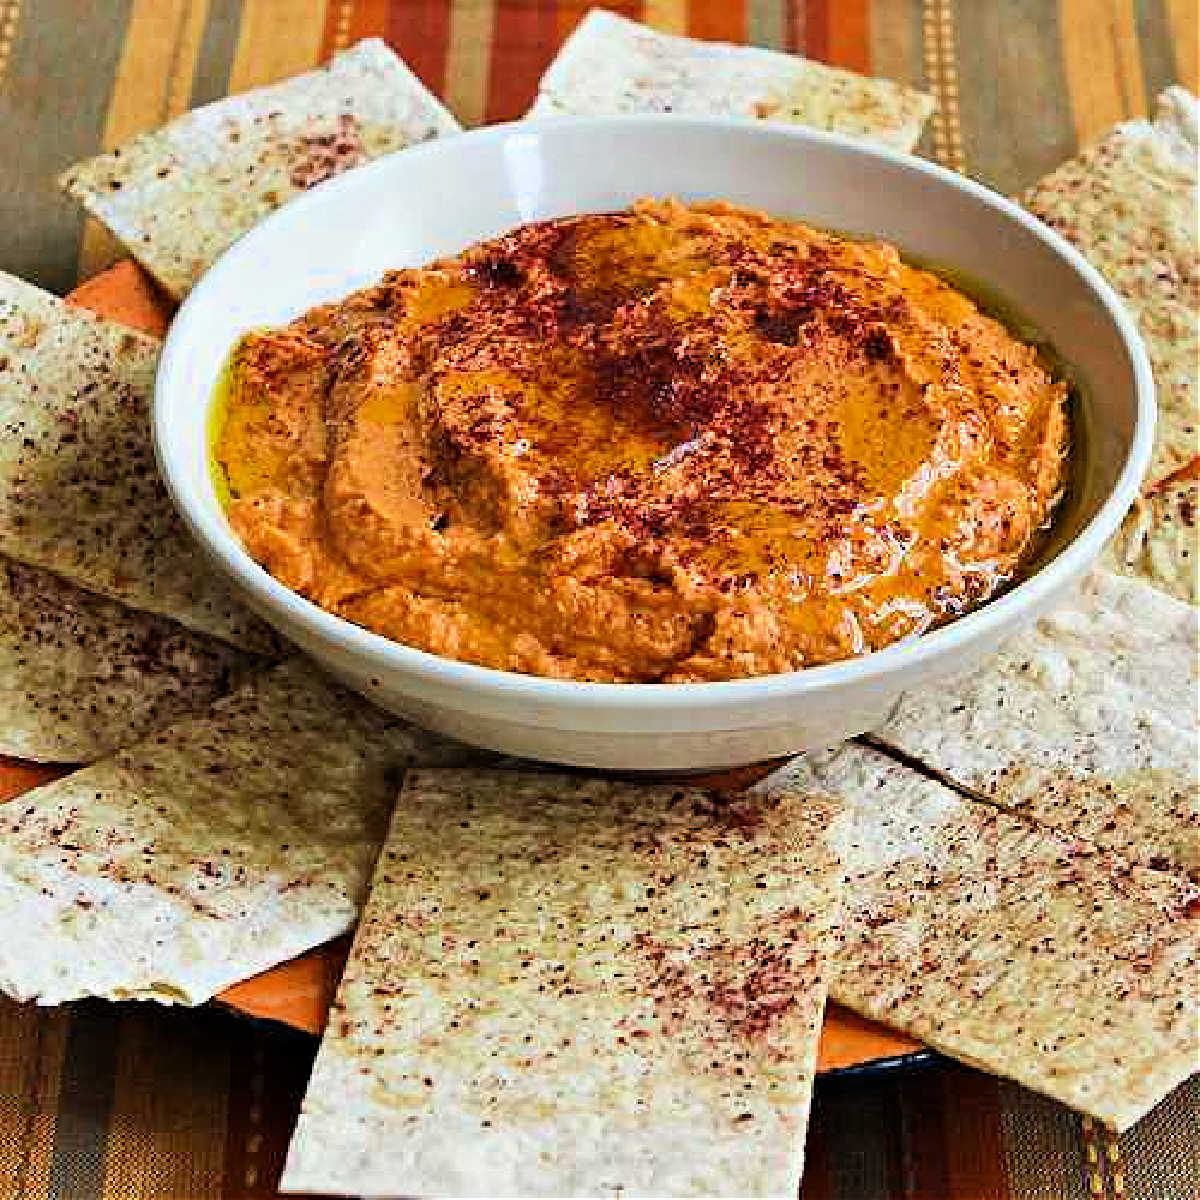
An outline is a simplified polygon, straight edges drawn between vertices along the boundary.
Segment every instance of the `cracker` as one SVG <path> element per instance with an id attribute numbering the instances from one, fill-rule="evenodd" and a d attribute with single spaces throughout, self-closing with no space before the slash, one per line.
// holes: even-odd
<path id="1" fill-rule="evenodd" d="M 1136 320 L 1149 352 L 1156 382 L 1159 414 L 1147 484 L 1156 483 L 1200 454 L 1200 388 L 1197 381 L 1197 363 L 1200 358 L 1200 254 L 1197 247 L 1197 99 L 1181 87 L 1172 87 L 1158 97 L 1154 121 L 1136 120 L 1121 125 L 1036 185 L 1023 199 L 1028 208 L 1074 243 L 1118 292 Z"/>
<path id="2" fill-rule="evenodd" d="M 335 57 L 327 67 L 203 106 L 104 155 L 73 166 L 60 177 L 60 184 L 108 227 L 171 296 L 182 299 L 202 274 L 237 238 L 294 195 L 338 173 L 412 144 L 460 130 L 455 119 L 380 39 L 367 39 Z"/>
<path id="3" fill-rule="evenodd" d="M 784 793 L 725 803 L 699 791 L 545 774 L 415 770 L 406 780 L 315 1068 L 284 1173 L 283 1189 L 373 1195 L 541 1196 L 632 1195 L 796 1196 L 825 990 L 821 957 L 836 910 L 841 871 L 825 839 L 838 807 Z"/>
<path id="4" fill-rule="evenodd" d="M 969 1065 L 1006 1077 L 1123 1130 L 1133 1123 L 1200 1067 L 1197 1042 L 1200 946 L 1200 889 L 1183 875 L 1132 865 L 1119 855 L 968 799 L 873 750 L 850 745 L 787 769 L 790 786 L 852 801 L 856 821 L 838 846 L 848 867 L 842 933 L 832 958 L 830 997 L 874 1020 L 888 1024 Z"/>
<path id="5" fill-rule="evenodd" d="M 234 679 L 258 662 L 220 641 L 196 634 L 165 618 L 139 612 L 84 591 L 50 573 L 0 558 L 0 753 L 39 761 L 88 762 L 126 745 L 187 712 L 200 709 L 230 688 Z"/>
<path id="6" fill-rule="evenodd" d="M 150 407 L 159 348 L 158 341 L 94 316 L 16 278 L 0 273 L 0 553 L 26 564 L 50 570 L 80 586 L 140 610 L 175 619 L 187 627 L 250 650 L 273 654 L 280 648 L 276 637 L 236 599 L 229 584 L 204 558 L 178 516 L 157 473 L 151 437 Z"/>
<path id="7" fill-rule="evenodd" d="M 1147 584 L 1099 570 L 1088 579 L 1075 599 L 1017 638 L 981 670 L 962 682 L 907 694 L 884 727 L 872 736 L 882 744 L 911 756 L 962 789 L 1147 865 L 1174 867 L 1200 877 L 1200 783 L 1197 776 L 1197 611 Z"/>
<path id="8" fill-rule="evenodd" d="M 932 97 L 887 80 L 870 78 L 798 57 L 752 47 L 703 41 L 660 33 L 602 9 L 593 9 L 578 26 L 540 81 L 538 95 L 527 116 L 600 115 L 652 112 L 736 116 L 803 125 L 858 137 L 905 151 L 913 149 L 935 105 Z"/>
<path id="9" fill-rule="evenodd" d="M 408 763 L 462 761 L 463 748 L 404 724 L 324 679 L 299 659 L 258 676 L 199 716 L 183 719 L 134 745 L 0 808 L 0 992 L 49 1005 L 88 996 L 201 1003 L 221 990 L 343 933 L 355 920 L 385 828 L 399 773 Z"/>
<path id="10" fill-rule="evenodd" d="M 1105 550 L 1104 562 L 1114 570 L 1149 581 L 1182 601 L 1195 605 L 1200 601 L 1200 535 L 1197 525 L 1197 510 L 1200 505 L 1200 461 L 1198 457 L 1185 472 L 1176 473 L 1136 500 L 1116 536 Z"/>

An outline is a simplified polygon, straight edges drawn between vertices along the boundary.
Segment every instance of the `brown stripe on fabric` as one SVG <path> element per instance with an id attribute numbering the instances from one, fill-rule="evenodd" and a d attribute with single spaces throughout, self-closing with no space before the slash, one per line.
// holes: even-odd
<path id="1" fill-rule="evenodd" d="M 1076 152 L 1077 145 L 1063 77 L 1056 7 L 1037 0 L 1011 0 L 1003 5 L 981 4 L 971 0 L 957 0 L 957 52 L 960 77 L 971 81 L 960 97 L 963 140 L 967 151 L 966 171 L 1006 194 L 1017 194 Z"/>
<path id="2" fill-rule="evenodd" d="M 274 1196 L 319 1041 L 283 1027 L 227 1016 L 223 1018 L 222 1036 L 229 1047 L 232 1067 L 229 1083 L 223 1196 L 239 1200 L 257 1200 Z"/>
<path id="3" fill-rule="evenodd" d="M 559 43 L 554 7 L 531 0 L 502 0 L 497 9 L 491 53 L 488 99 L 485 112 L 486 121 L 492 122 L 515 119 L 525 112 L 535 97 L 538 81 L 557 51 Z"/>
<path id="4" fill-rule="evenodd" d="M 234 94 L 275 82 L 310 69 L 319 63 L 328 0 L 243 0 L 236 47 L 229 75 L 229 93 Z"/>
<path id="5" fill-rule="evenodd" d="M 895 1093 L 885 1076 L 874 1080 L 832 1077 L 818 1077 L 814 1095 L 806 1152 L 806 1163 L 801 1194 L 802 1200 L 889 1200 L 895 1193 L 892 1184 L 898 1180 L 899 1148 Z"/>
<path id="6" fill-rule="evenodd" d="M 1172 35 L 1168 18 L 1166 0 L 1141 0 L 1135 7 L 1135 17 L 1146 90 L 1151 97 L 1176 81 L 1177 75 Z"/>
<path id="7" fill-rule="evenodd" d="M 0 97 L 0 136 L 8 178 L 22 181 L 22 186 L 0 188 L 0 267 L 60 293 L 74 285 L 83 214 L 75 202 L 60 193 L 53 180 L 66 167 L 99 151 L 107 106 L 129 14 L 129 0 L 115 0 L 103 6 L 82 6 L 70 0 L 44 0 L 35 5 L 23 3 Z M 51 137 L 47 123 L 47 85 L 70 100 L 54 106 Z M 63 81 L 64 62 L 70 64 L 69 76 Z"/>
<path id="8" fill-rule="evenodd" d="M 1064 1107 L 1007 1081 L 997 1083 L 1004 1162 L 1012 1200 L 1084 1200 L 1089 1194 L 1081 1134 L 1081 1118 Z"/>
<path id="9" fill-rule="evenodd" d="M 473 126 L 482 123 L 486 108 L 496 0 L 452 0 L 450 11 L 444 101 L 464 125 Z"/>
<path id="10" fill-rule="evenodd" d="M 120 1022 L 118 1006 L 101 1002 L 86 1002 L 74 1007 L 61 1078 L 61 1091 L 48 1191 L 57 1200 L 95 1200 L 101 1191 L 115 1076 L 116 1044 Z"/>
<path id="11" fill-rule="evenodd" d="M 1193 1200 L 1200 1195 L 1200 1075 L 1182 1085 L 1121 1137 L 1120 1142 L 1126 1189 L 1130 1197 L 1153 1197 L 1157 1200 Z"/>
<path id="12" fill-rule="evenodd" d="M 686 32 L 691 36 L 703 39 L 744 43 L 748 38 L 746 0 L 726 0 L 720 4 L 692 3 L 687 6 Z"/>
<path id="13" fill-rule="evenodd" d="M 1175 52 L 1175 69 L 1177 80 L 1194 92 L 1200 91 L 1200 9 L 1193 0 L 1165 0 L 1168 19 L 1171 31 L 1171 39 Z"/>
<path id="14" fill-rule="evenodd" d="M 1077 142 L 1081 145 L 1090 143 L 1118 122 L 1146 112 L 1146 95 L 1132 0 L 1058 0 L 1059 27 L 1062 32 L 1062 62 Z"/>
<path id="15" fill-rule="evenodd" d="M 117 1043 L 112 1105 L 100 1200 L 180 1200 L 219 1200 L 222 1194 L 229 1074 L 229 1050 L 222 1025 L 206 1014 L 140 1005 L 123 1009 Z"/>
<path id="16" fill-rule="evenodd" d="M 195 107 L 212 102 L 228 94 L 229 79 L 242 17 L 242 0 L 209 0 L 209 10 L 194 69 L 190 105 Z"/>
<path id="17" fill-rule="evenodd" d="M 947 1127 L 943 1105 L 946 1094 L 957 1086 L 961 1076 L 967 1073 L 963 1068 L 948 1065 L 922 1074 L 897 1076 L 895 1090 L 895 1111 L 898 1124 L 898 1189 L 901 1195 L 927 1197 L 931 1200 L 956 1200 L 959 1195 L 950 1189 L 945 1144 L 951 1132 Z"/>
<path id="18" fill-rule="evenodd" d="M 69 1008 L 48 1010 L 29 1005 L 20 1006 L 0 997 L 0 1196 L 0 1200 L 41 1200 L 49 1197 L 50 1171 L 57 1120 L 64 1057 L 71 1017 Z"/>
<path id="19" fill-rule="evenodd" d="M 871 0 L 869 19 L 869 55 L 872 73 L 923 89 L 928 87 L 922 52 L 922 6 L 919 0 Z"/>
<path id="20" fill-rule="evenodd" d="M 385 21 L 386 38 L 430 90 L 441 96 L 444 88 L 449 27 L 449 0 L 408 0 L 404 4 L 388 6 Z"/>
<path id="21" fill-rule="evenodd" d="M 809 46 L 812 56 L 834 65 L 862 73 L 870 71 L 869 0 L 807 0 Z"/>
<path id="22" fill-rule="evenodd" d="M 810 54 L 806 26 L 807 14 L 805 0 L 786 0 L 785 9 L 785 49 L 796 54 Z"/>
<path id="23" fill-rule="evenodd" d="M 747 41 L 752 44 L 775 50 L 783 50 L 786 44 L 785 21 L 785 0 L 747 0 L 746 22 L 747 26 Z"/>
<path id="24" fill-rule="evenodd" d="M 946 1194 L 950 1197 L 970 1197 L 974 1200 L 1008 1200 L 1010 1194 L 1000 1119 L 999 1084 L 995 1078 L 974 1070 L 958 1069 L 943 1075 L 939 1106 L 944 1126 L 940 1140 L 946 1184 Z"/>

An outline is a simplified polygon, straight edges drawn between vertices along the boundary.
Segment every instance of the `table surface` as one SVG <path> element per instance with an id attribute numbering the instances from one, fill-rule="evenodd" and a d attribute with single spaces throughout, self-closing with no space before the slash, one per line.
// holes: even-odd
<path id="1" fill-rule="evenodd" d="M 71 0 L 0 0 L 0 137 L 7 173 L 0 194 L 0 266 L 63 294 L 122 256 L 112 240 L 53 189 L 53 177 L 65 166 L 201 103 L 308 68 L 361 36 L 383 35 L 468 125 L 520 116 L 541 72 L 588 4 L 572 0 L 117 0 L 94 6 Z M 0 1000 L 0 1200 L 246 1200 L 273 1195 L 315 1048 L 308 1036 L 210 1008 L 195 1011 L 89 1002 L 46 1011 Z M 925 87 L 940 105 L 921 151 L 1010 195 L 1018 192 L 1115 122 L 1147 111 L 1154 94 L 1175 80 L 1197 89 L 1197 8 L 1192 0 L 645 0 L 608 6 L 673 32 L 772 46 Z M 803 1195 L 808 1200 L 997 1200 L 1113 1197 L 1191 1200 L 1200 1194 L 1200 1084 L 1194 1078 L 1121 1139 L 1053 1103 L 965 1067 L 942 1063 L 884 1079 L 823 1079 L 816 1090 Z"/>

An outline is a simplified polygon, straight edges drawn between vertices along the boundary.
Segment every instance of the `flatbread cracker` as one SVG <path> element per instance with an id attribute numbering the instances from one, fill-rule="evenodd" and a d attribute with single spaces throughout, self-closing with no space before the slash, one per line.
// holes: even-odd
<path id="1" fill-rule="evenodd" d="M 1144 583 L 1100 570 L 1088 579 L 1076 598 L 1012 642 L 980 672 L 957 684 L 907 694 L 885 726 L 872 735 L 880 744 L 906 753 L 956 785 L 990 801 L 1149 866 L 1171 866 L 1200 878 L 1200 791 L 1197 724 L 1197 610 Z"/>
<path id="2" fill-rule="evenodd" d="M 958 1060 L 1013 1080 L 1123 1130 L 1199 1068 L 1200 888 L 1181 875 L 1147 868 L 957 794 L 873 750 L 848 744 L 839 751 L 802 760 L 785 774 L 793 787 L 843 798 L 854 804 L 853 834 L 838 844 L 848 868 L 842 931 L 833 958 L 830 997 L 874 1020 L 899 1028 Z"/>
<path id="3" fill-rule="evenodd" d="M 296 194 L 343 171 L 417 142 L 459 131 L 459 124 L 382 40 L 366 39 L 333 58 L 327 67 L 203 106 L 106 154 L 70 167 L 58 183 L 104 223 L 172 297 L 181 299 L 215 260 L 240 236 Z"/>
<path id="4" fill-rule="evenodd" d="M 841 872 L 826 839 L 839 807 L 782 793 L 723 803 L 703 792 L 556 775 L 422 770 L 408 774 L 316 1064 L 283 1177 L 282 1190 L 384 1195 L 529 1196 L 687 1195 L 796 1197 L 825 990 L 821 957 L 836 911 Z"/>
<path id="5" fill-rule="evenodd" d="M 16 999 L 52 1004 L 89 996 L 199 1004 L 224 988 L 344 933 L 355 920 L 386 825 L 400 771 L 409 763 L 462 761 L 467 751 L 391 717 L 324 679 L 302 660 L 293 660 L 255 678 L 199 716 L 183 719 L 133 746 L 0 807 L 0 989 Z"/>
<path id="6" fill-rule="evenodd" d="M 1117 535 L 1105 550 L 1105 565 L 1124 574 L 1143 578 L 1183 601 L 1194 605 L 1200 602 L 1200 531 L 1197 524 L 1197 512 L 1200 507 L 1200 461 L 1198 457 L 1188 469 L 1165 480 L 1134 502 Z"/>
<path id="7" fill-rule="evenodd" d="M 870 78 L 794 56 L 752 47 L 704 41 L 663 34 L 601 9 L 592 9 L 569 38 L 541 80 L 529 117 L 667 112 L 683 114 L 738 116 L 806 126 L 859 137 L 901 150 L 912 150 L 935 106 L 932 97 L 887 80 Z"/>
<path id="8" fill-rule="evenodd" d="M 1023 199 L 1028 208 L 1074 243 L 1118 292 L 1137 321 L 1153 365 L 1159 408 L 1154 454 L 1146 480 L 1150 486 L 1200 455 L 1200 389 L 1196 375 L 1200 356 L 1200 252 L 1197 245 L 1197 99 L 1181 87 L 1172 87 L 1158 97 L 1154 123 L 1139 119 L 1118 126 L 1104 138 L 1042 180 Z"/>
<path id="9" fill-rule="evenodd" d="M 0 754 L 49 762 L 89 762 L 137 739 L 187 712 L 196 711 L 230 689 L 236 677 L 260 662 L 220 641 L 195 634 L 162 617 L 135 611 L 84 591 L 50 573 L 0 558 Z"/>
<path id="10" fill-rule="evenodd" d="M 236 600 L 228 583 L 205 559 L 178 516 L 158 476 L 151 439 L 150 407 L 159 349 L 158 341 L 94 316 L 12 276 L 0 274 L 0 553 L 26 564 L 50 570 L 80 586 L 140 610 L 173 618 L 187 627 L 253 651 L 278 654 L 281 645 L 272 632 Z"/>

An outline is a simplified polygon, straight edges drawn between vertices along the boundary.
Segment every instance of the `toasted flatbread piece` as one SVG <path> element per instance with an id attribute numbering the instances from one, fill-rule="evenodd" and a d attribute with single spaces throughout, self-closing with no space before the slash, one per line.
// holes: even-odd
<path id="1" fill-rule="evenodd" d="M 1196 367 L 1200 356 L 1200 252 L 1197 245 L 1197 99 L 1181 87 L 1172 87 L 1158 97 L 1154 121 L 1136 120 L 1117 126 L 1106 137 L 1050 174 L 1025 196 L 1026 206 L 1074 243 L 1119 293 L 1137 321 L 1152 361 L 1159 407 L 1154 454 L 1146 482 L 1153 485 L 1200 454 L 1200 390 Z"/>
<path id="2" fill-rule="evenodd" d="M 412 728 L 326 681 L 299 659 L 262 674 L 196 717 L 184 718 L 141 742 L 0 807 L 0 990 L 16 998 L 49 1004 L 91 996 L 200 1003 L 222 989 L 334 937 L 351 927 L 363 898 L 402 768 L 413 762 L 462 761 L 463 748 Z"/>
<path id="3" fill-rule="evenodd" d="M 357 1195 L 554 1196 L 796 1196 L 825 990 L 821 957 L 836 910 L 841 873 L 826 840 L 837 806 L 780 792 L 724 803 L 703 792 L 555 775 L 421 770 L 408 775 L 317 1061 L 283 1178 L 283 1190 L 344 1192 Z"/>
<path id="4" fill-rule="evenodd" d="M 539 94 L 527 116 L 598 115 L 650 112 L 747 117 L 806 126 L 856 136 L 905 151 L 913 149 L 934 107 L 933 97 L 886 80 L 869 78 L 797 57 L 753 47 L 701 41 L 660 33 L 602 9 L 592 9 L 567 41 L 539 83 Z"/>
<path id="5" fill-rule="evenodd" d="M 871 749 L 849 745 L 786 770 L 792 786 L 853 801 L 855 821 L 841 851 L 848 868 L 843 923 L 833 960 L 830 997 L 866 1016 L 902 1030 L 962 1062 L 1005 1076 L 1118 1128 L 1129 1126 L 1199 1068 L 1200 888 L 1182 875 L 1132 865 L 1120 856 L 961 796 Z"/>
<path id="6" fill-rule="evenodd" d="M 151 440 L 150 405 L 159 346 L 155 340 L 94 316 L 16 278 L 0 273 L 0 554 L 54 572 L 80 586 L 140 610 L 170 617 L 191 629 L 215 636 L 246 649 L 274 654 L 280 647 L 271 631 L 235 599 L 229 586 L 205 559 L 177 516 L 157 473 Z"/>
<path id="7" fill-rule="evenodd" d="M 1100 570 L 1090 576 L 1075 600 L 1041 620 L 974 675 L 957 684 L 907 694 L 889 722 L 873 736 L 883 745 L 905 752 L 956 785 L 990 801 L 1146 865 L 1172 867 L 1200 877 L 1200 790 L 1197 724 L 1197 610 L 1144 583 Z"/>
<path id="8" fill-rule="evenodd" d="M 59 183 L 115 234 L 172 297 L 182 298 L 210 265 L 242 234 L 297 193 L 347 169 L 409 145 L 460 130 L 454 118 L 380 39 L 367 39 L 335 57 L 327 67 L 201 107 L 109 153 L 73 166 L 61 176 Z"/>
<path id="9" fill-rule="evenodd" d="M 1200 529 L 1197 522 L 1197 511 L 1200 506 L 1200 457 L 1184 470 L 1163 481 L 1135 502 L 1117 535 L 1106 549 L 1104 563 L 1121 573 L 1144 578 L 1182 601 L 1195 605 L 1200 601 Z"/>
<path id="10" fill-rule="evenodd" d="M 0 754 L 51 762 L 89 762 L 131 742 L 187 712 L 199 710 L 230 688 L 235 679 L 260 661 L 220 641 L 192 633 L 171 620 L 134 610 L 80 589 L 50 573 L 0 558 Z"/>

